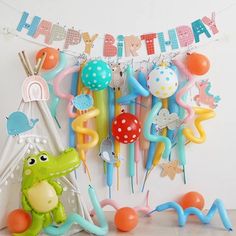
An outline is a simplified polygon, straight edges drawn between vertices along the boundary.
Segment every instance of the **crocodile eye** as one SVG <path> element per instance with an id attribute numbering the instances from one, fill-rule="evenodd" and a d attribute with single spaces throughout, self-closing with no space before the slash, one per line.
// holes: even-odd
<path id="1" fill-rule="evenodd" d="M 34 158 L 30 158 L 28 161 L 28 165 L 31 166 L 35 164 L 36 164 L 36 160 Z"/>
<path id="2" fill-rule="evenodd" d="M 40 157 L 40 161 L 44 162 L 48 160 L 48 156 L 46 155 L 41 155 Z"/>

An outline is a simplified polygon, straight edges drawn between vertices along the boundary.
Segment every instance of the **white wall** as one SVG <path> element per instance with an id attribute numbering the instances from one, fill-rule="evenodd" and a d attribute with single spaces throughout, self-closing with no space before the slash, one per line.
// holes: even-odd
<path id="1" fill-rule="evenodd" d="M 187 150 L 187 168 L 188 184 L 184 185 L 180 175 L 172 182 L 167 178 L 159 178 L 160 168 L 155 170 L 150 177 L 146 189 L 151 190 L 151 206 L 167 201 L 175 199 L 189 190 L 195 190 L 201 192 L 206 198 L 207 206 L 209 206 L 215 198 L 222 198 L 228 208 L 236 208 L 236 160 L 235 156 L 236 150 L 235 140 L 236 124 L 234 105 L 234 96 L 236 87 L 235 68 L 235 57 L 236 53 L 235 40 L 235 28 L 234 23 L 236 19 L 234 6 L 218 15 L 216 19 L 223 39 L 218 42 L 209 44 L 199 50 L 210 58 L 212 66 L 208 75 L 213 85 L 213 90 L 221 96 L 222 100 L 217 111 L 217 117 L 205 123 L 207 134 L 207 142 L 201 145 L 188 145 Z M 169 28 L 188 23 L 211 12 L 220 10 L 233 2 L 229 0 L 202 0 L 194 1 L 184 0 L 180 1 L 140 0 L 118 0 L 83 1 L 73 0 L 69 1 L 43 0 L 38 1 L 26 0 L 17 1 L 13 0 L 6 1 L 20 10 L 27 10 L 33 14 L 38 15 L 53 22 L 60 22 L 69 26 L 77 26 L 81 29 L 91 32 L 97 32 L 101 34 L 108 32 L 113 33 L 135 34 L 149 32 L 165 31 Z M 25 75 L 16 53 L 23 49 L 32 56 L 41 47 L 15 38 L 7 38 L 0 35 L 0 108 L 0 149 L 4 148 L 4 142 L 6 138 L 6 116 L 17 109 L 20 99 L 20 92 L 21 84 Z M 121 177 L 121 190 L 117 193 L 114 186 L 113 196 L 120 204 L 133 206 L 141 203 L 144 197 L 136 186 L 136 195 L 130 194 L 130 182 L 127 176 L 127 166 L 124 160 L 122 164 Z M 98 150 L 94 150 L 87 159 L 93 176 L 93 183 L 101 199 L 107 197 L 107 190 L 105 186 L 101 162 L 96 155 Z M 0 25 L 15 28 L 20 18 L 21 14 L 5 6 L 0 3 Z M 86 175 L 80 173 L 80 181 L 82 192 L 87 196 L 86 190 L 88 183 Z M 67 126 L 66 114 L 62 112 L 59 117 L 65 130 Z M 140 183 L 143 178 L 143 167 L 140 167 Z M 66 103 L 62 102 L 60 106 L 63 110 Z"/>

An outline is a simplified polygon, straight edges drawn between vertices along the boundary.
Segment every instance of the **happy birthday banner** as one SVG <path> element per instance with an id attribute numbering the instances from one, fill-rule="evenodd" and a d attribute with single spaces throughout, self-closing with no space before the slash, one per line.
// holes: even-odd
<path id="1" fill-rule="evenodd" d="M 211 17 L 205 16 L 192 22 L 190 25 L 181 25 L 175 28 L 170 29 L 165 32 L 142 34 L 137 36 L 133 35 L 125 35 L 120 34 L 116 37 L 110 34 L 105 34 L 103 41 L 103 57 L 131 57 L 139 56 L 139 52 L 143 43 L 145 46 L 147 55 L 151 55 L 159 53 L 164 53 L 171 50 L 176 50 L 180 48 L 188 47 L 195 43 L 199 43 L 202 39 L 210 38 L 219 32 L 215 20 L 215 13 L 212 13 Z M 39 38 L 44 40 L 45 44 L 53 46 L 53 44 L 60 42 L 62 44 L 61 49 L 65 50 L 78 45 L 83 44 L 83 52 L 90 55 L 93 48 L 98 41 L 98 34 L 91 35 L 89 32 L 83 32 L 76 30 L 72 27 L 67 29 L 59 24 L 55 24 L 38 16 L 30 17 L 29 13 L 24 11 L 17 27 L 17 32 L 26 32 L 28 36 L 29 36 L 36 40 Z"/>

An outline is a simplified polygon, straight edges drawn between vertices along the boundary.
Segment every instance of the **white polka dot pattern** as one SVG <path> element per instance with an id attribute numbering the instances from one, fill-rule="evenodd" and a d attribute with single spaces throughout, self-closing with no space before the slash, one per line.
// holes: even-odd
<path id="1" fill-rule="evenodd" d="M 91 61 L 87 63 L 84 67 L 82 71 L 82 81 L 86 87 L 87 87 L 92 90 L 101 90 L 107 87 L 110 82 L 112 77 L 111 70 L 111 69 L 107 63 L 102 60 L 91 60 Z"/>

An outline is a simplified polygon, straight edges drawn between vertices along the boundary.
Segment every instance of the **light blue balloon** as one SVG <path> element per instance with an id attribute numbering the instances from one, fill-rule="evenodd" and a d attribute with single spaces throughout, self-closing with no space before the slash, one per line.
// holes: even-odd
<path id="1" fill-rule="evenodd" d="M 164 153 L 163 154 L 163 158 L 165 159 L 169 156 L 171 149 L 171 141 L 166 137 L 161 135 L 157 136 L 152 134 L 151 131 L 152 124 L 154 119 L 155 115 L 158 114 L 162 106 L 162 104 L 161 102 L 157 102 L 153 107 L 149 113 L 144 125 L 144 134 L 145 138 L 151 142 L 155 142 L 157 143 L 161 142 L 164 143 L 165 147 Z"/>
<path id="2" fill-rule="evenodd" d="M 93 206 L 97 216 L 98 221 L 100 225 L 100 226 L 94 225 L 91 221 L 87 220 L 83 217 L 76 213 L 73 213 L 69 214 L 67 219 L 64 223 L 59 226 L 49 225 L 48 227 L 44 228 L 44 233 L 48 234 L 46 235 L 57 236 L 64 235 L 70 231 L 71 227 L 75 224 L 77 224 L 86 231 L 92 234 L 99 235 L 107 235 L 108 231 L 108 224 L 103 211 L 97 198 L 96 194 L 94 190 L 91 186 L 89 186 L 88 193 Z"/>
<path id="3" fill-rule="evenodd" d="M 217 210 L 218 210 L 221 220 L 224 226 L 228 231 L 232 231 L 232 226 L 226 210 L 223 203 L 220 199 L 216 199 L 213 203 L 210 209 L 206 215 L 204 215 L 204 213 L 198 209 L 194 207 L 191 207 L 184 210 L 178 203 L 174 202 L 169 202 L 162 204 L 158 206 L 152 211 L 147 215 L 149 215 L 156 211 L 159 212 L 166 211 L 164 210 L 174 209 L 178 215 L 178 223 L 181 227 L 185 225 L 187 221 L 189 215 L 193 215 L 197 216 L 200 221 L 204 224 L 209 224 Z"/>
<path id="4" fill-rule="evenodd" d="M 93 105 L 93 99 L 91 95 L 85 94 L 80 94 L 82 95 L 78 95 L 75 97 L 74 98 L 72 102 L 73 104 L 76 108 L 77 109 L 82 111 L 90 109 Z"/>
<path id="5" fill-rule="evenodd" d="M 91 90 L 101 90 L 107 87 L 109 84 L 112 78 L 112 72 L 110 67 L 107 63 L 102 60 L 91 60 L 85 65 L 82 71 L 82 80 L 83 84 Z"/>

